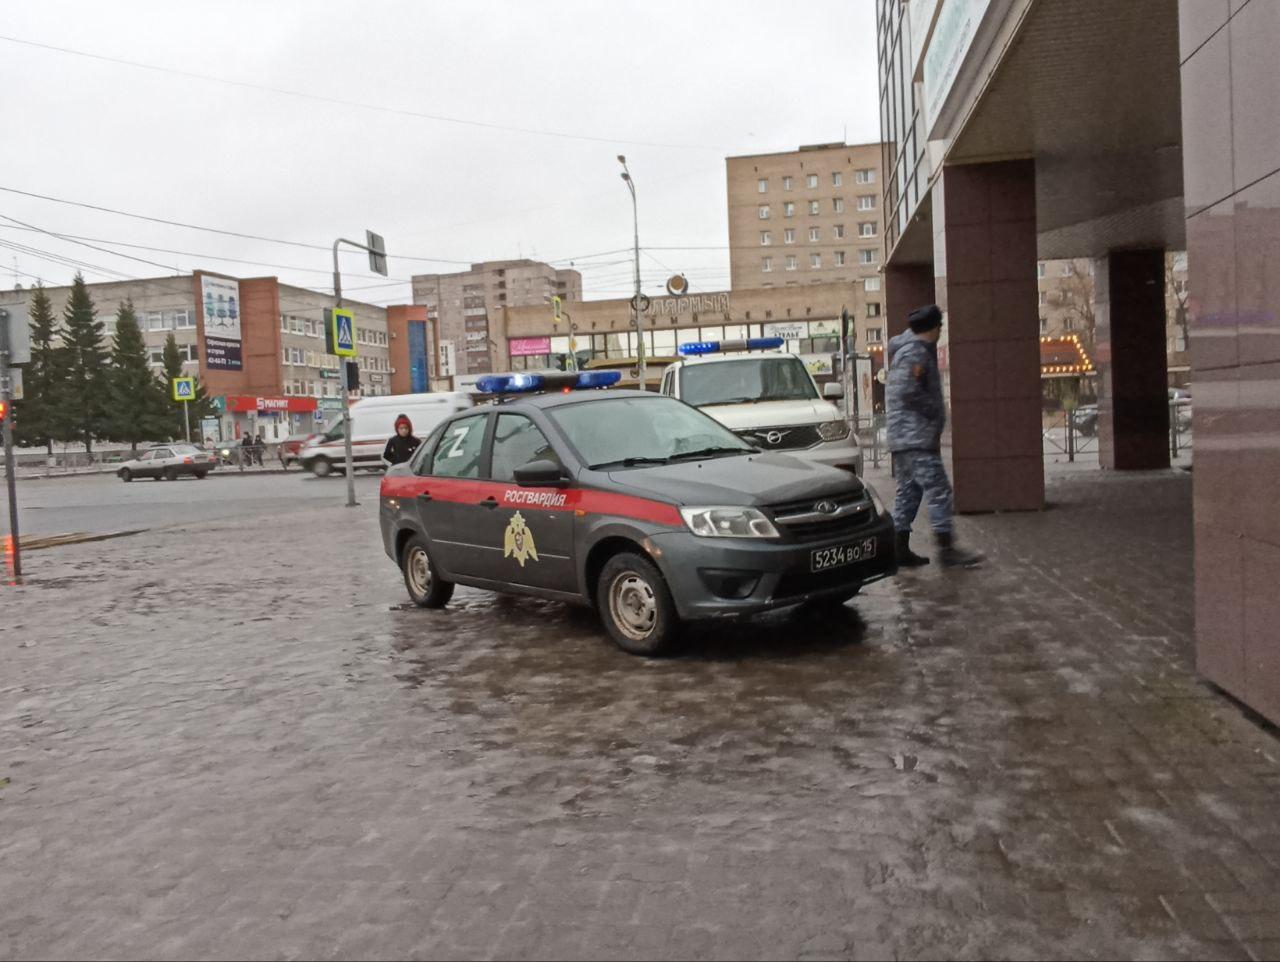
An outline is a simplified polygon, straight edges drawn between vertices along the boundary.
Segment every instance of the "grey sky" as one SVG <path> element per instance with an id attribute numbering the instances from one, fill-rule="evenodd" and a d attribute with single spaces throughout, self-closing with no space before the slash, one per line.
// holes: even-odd
<path id="1" fill-rule="evenodd" d="M 723 157 L 827 141 L 879 139 L 872 0 L 813 0 L 804 4 L 721 2 L 319 2 L 80 2 L 9 3 L 0 35 L 220 78 L 407 111 L 596 138 L 592 141 L 483 128 L 306 99 L 0 41 L 0 82 L 9 93 L 1 186 L 189 223 L 325 245 L 339 234 L 361 238 L 366 226 L 384 233 L 391 253 L 464 262 L 524 255 L 583 269 L 587 297 L 620 296 L 630 284 L 627 253 L 632 241 L 630 202 L 614 155 L 625 152 L 639 191 L 641 247 L 709 247 L 705 250 L 652 250 L 642 259 L 646 290 L 658 291 L 669 268 L 686 272 L 695 291 L 729 286 Z M 328 288 L 326 253 L 171 227 L 0 192 L 0 214 L 49 230 L 105 240 L 107 249 L 124 242 L 190 252 L 177 255 L 127 248 L 131 255 L 186 270 L 199 266 L 242 276 L 277 274 L 290 283 Z M 0 239 L 134 276 L 154 276 L 167 271 L 0 222 Z M 349 294 L 378 303 L 408 302 L 408 282 L 380 286 L 354 254 L 347 261 Z M 64 284 L 74 268 L 0 247 L 5 287 L 13 268 Z M 448 264 L 392 258 L 391 277 L 458 268 Z M 309 269 L 291 270 L 217 261 L 210 254 Z"/>

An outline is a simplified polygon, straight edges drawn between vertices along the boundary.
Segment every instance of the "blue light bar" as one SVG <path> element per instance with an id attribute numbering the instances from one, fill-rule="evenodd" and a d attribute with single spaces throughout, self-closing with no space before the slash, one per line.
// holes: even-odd
<path id="1" fill-rule="evenodd" d="M 621 379 L 621 372 L 600 370 L 575 374 L 570 372 L 549 374 L 523 373 L 488 375 L 477 379 L 476 390 L 481 393 L 492 394 L 534 393 L 552 388 L 575 389 L 581 390 L 603 388 L 613 385 Z"/>
<path id="2" fill-rule="evenodd" d="M 777 337 L 762 337 L 743 340 L 694 342 L 678 346 L 678 353 L 685 356 L 697 356 L 730 351 L 773 350 L 781 348 L 785 343 L 783 338 Z"/>

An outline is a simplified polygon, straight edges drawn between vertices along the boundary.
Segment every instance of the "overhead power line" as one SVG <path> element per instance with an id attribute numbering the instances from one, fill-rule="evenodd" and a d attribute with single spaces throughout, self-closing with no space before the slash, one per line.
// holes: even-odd
<path id="1" fill-rule="evenodd" d="M 448 116 L 365 102 L 239 80 L 109 56 L 17 37 L 0 35 L 0 40 L 15 44 L 128 67 L 173 75 L 318 102 L 469 127 L 561 139 L 616 145 L 725 152 L 726 148 L 712 145 L 669 143 L 605 137 L 504 124 L 468 118 Z"/>

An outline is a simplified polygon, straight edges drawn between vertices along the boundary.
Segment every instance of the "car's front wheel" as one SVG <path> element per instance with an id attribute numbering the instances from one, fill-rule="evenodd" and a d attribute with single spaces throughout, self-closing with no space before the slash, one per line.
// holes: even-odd
<path id="1" fill-rule="evenodd" d="M 327 457 L 318 457 L 311 463 L 310 468 L 315 477 L 323 478 L 329 476 L 333 470 L 333 464 Z"/>
<path id="2" fill-rule="evenodd" d="M 128 468 L 123 468 L 117 473 L 120 479 L 125 482 L 130 482 L 134 479 L 132 473 Z"/>
<path id="3" fill-rule="evenodd" d="M 164 472 L 164 479 L 168 481 L 174 481 L 178 480 L 178 471 L 173 468 L 167 468 Z"/>
<path id="4" fill-rule="evenodd" d="M 678 634 L 680 623 L 669 589 L 659 569 L 647 558 L 631 551 L 612 556 L 603 567 L 596 586 L 597 606 L 607 631 L 618 646 L 633 655 L 657 656 L 670 649 Z"/>
<path id="5" fill-rule="evenodd" d="M 416 606 L 427 608 L 440 608 L 445 606 L 452 597 L 455 587 L 454 583 L 441 579 L 435 570 L 430 558 L 425 538 L 421 535 L 413 535 L 406 543 L 401 555 L 401 565 L 406 587 L 411 599 Z"/>

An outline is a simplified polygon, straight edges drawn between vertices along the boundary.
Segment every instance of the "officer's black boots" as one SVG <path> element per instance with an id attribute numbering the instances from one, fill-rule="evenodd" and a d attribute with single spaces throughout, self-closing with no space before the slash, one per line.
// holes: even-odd
<path id="1" fill-rule="evenodd" d="M 914 567 L 926 565 L 930 563 L 928 558 L 914 554 L 911 550 L 909 542 L 910 536 L 910 531 L 898 531 L 896 535 L 896 555 L 898 567 Z"/>
<path id="2" fill-rule="evenodd" d="M 955 546 L 952 533 L 935 533 L 935 540 L 939 549 L 939 560 L 946 567 L 968 567 L 980 564 L 985 559 L 983 555 L 975 552 L 970 552 Z"/>

